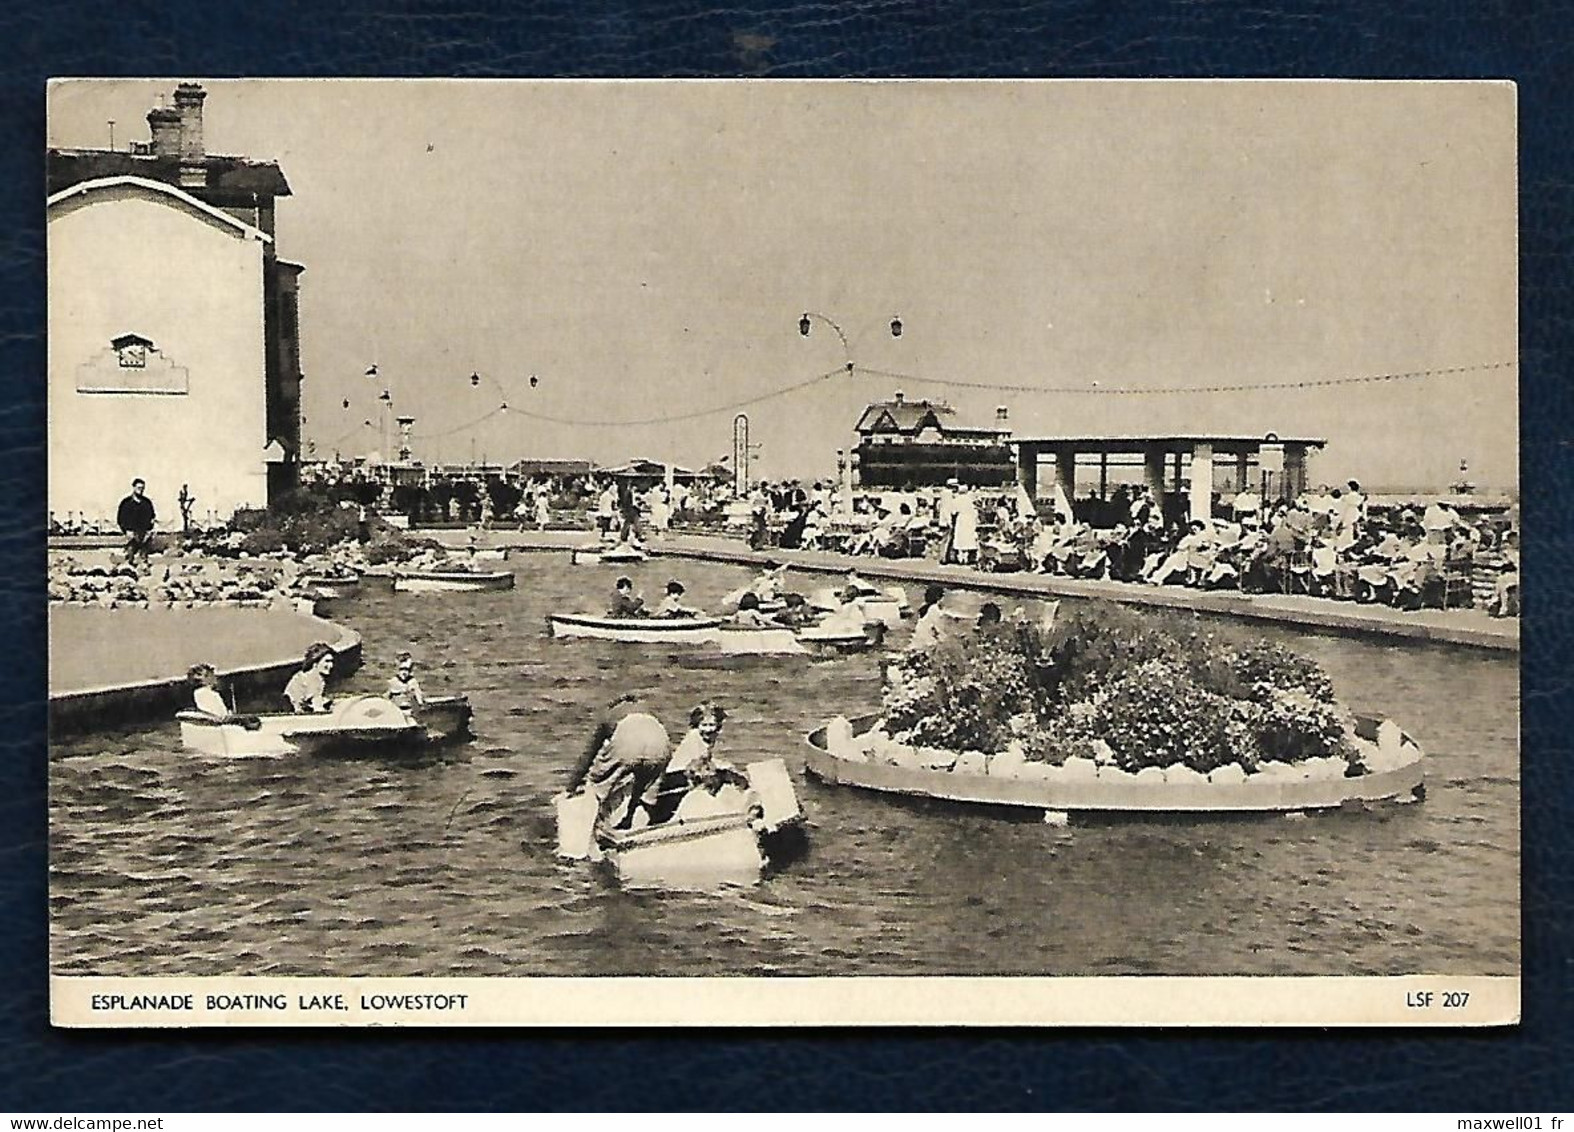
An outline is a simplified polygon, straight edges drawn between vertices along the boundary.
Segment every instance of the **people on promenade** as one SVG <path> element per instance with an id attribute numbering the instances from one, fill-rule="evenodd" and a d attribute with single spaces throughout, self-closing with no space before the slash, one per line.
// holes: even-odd
<path id="1" fill-rule="evenodd" d="M 117 524 L 126 539 L 125 553 L 128 563 L 134 566 L 140 564 L 144 568 L 149 567 L 156 516 L 154 504 L 146 495 L 146 481 L 139 477 L 132 481 L 130 494 L 122 499 L 117 509 Z"/>
<path id="2" fill-rule="evenodd" d="M 387 697 L 400 707 L 407 709 L 425 704 L 425 696 L 420 684 L 414 674 L 415 662 L 411 652 L 402 651 L 397 654 L 395 675 L 388 682 L 386 693 Z"/>
<path id="3" fill-rule="evenodd" d="M 284 689 L 284 696 L 293 712 L 298 714 L 323 713 L 331 711 L 331 703 L 326 693 L 326 685 L 334 670 L 335 654 L 329 645 L 319 642 L 307 647 L 301 667 L 291 678 Z"/>

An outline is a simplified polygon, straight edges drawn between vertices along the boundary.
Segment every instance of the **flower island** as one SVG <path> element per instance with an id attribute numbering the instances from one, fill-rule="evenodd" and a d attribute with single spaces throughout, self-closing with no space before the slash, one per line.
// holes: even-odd
<path id="1" fill-rule="evenodd" d="M 807 771 L 826 782 L 900 794 L 1047 811 L 1298 811 L 1385 800 L 1414 801 L 1424 796 L 1422 750 L 1394 722 L 1354 716 L 1335 699 L 1332 682 L 1316 662 L 1272 642 L 1226 645 L 1189 623 L 1091 604 L 1047 621 L 1027 616 L 952 632 L 931 647 L 906 653 L 888 665 L 882 716 L 833 720 L 810 735 Z"/>

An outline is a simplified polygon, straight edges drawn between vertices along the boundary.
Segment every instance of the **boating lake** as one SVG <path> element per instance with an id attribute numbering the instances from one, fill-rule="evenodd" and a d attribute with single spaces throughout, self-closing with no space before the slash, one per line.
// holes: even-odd
<path id="1" fill-rule="evenodd" d="M 546 553 L 513 557 L 518 589 L 497 594 L 395 595 L 375 579 L 323 612 L 365 636 L 365 666 L 336 690 L 381 692 L 400 648 L 416 652 L 426 693 L 468 692 L 478 739 L 425 759 L 219 759 L 183 753 L 176 724 L 66 738 L 51 748 L 52 968 L 57 974 L 367 976 L 850 974 L 1518 974 L 1519 966 L 1518 657 L 1443 647 L 1384 644 L 1212 620 L 1220 635 L 1281 639 L 1317 657 L 1354 711 L 1396 718 L 1429 754 L 1425 802 L 1306 816 L 1080 818 L 1067 827 L 823 785 L 803 777 L 803 736 L 831 716 L 876 712 L 881 683 L 876 658 L 721 658 L 699 649 L 549 639 L 544 630 L 548 611 L 602 611 L 618 571 Z M 645 692 L 677 740 L 693 703 L 711 698 L 729 710 L 722 751 L 736 762 L 783 757 L 810 821 L 806 853 L 755 888 L 710 894 L 622 890 L 600 870 L 556 860 L 551 800 L 583 747 L 598 708 L 624 690 Z M 749 576 L 742 568 L 667 559 L 627 570 L 652 603 L 670 576 L 686 581 L 690 603 L 710 607 Z M 788 586 L 807 591 L 827 580 L 794 573 Z"/>

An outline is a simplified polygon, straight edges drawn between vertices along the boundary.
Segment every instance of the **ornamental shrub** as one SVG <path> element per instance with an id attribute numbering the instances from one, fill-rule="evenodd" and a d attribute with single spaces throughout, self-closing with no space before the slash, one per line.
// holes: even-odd
<path id="1" fill-rule="evenodd" d="M 1236 650 L 1229 656 L 1228 677 L 1234 686 L 1216 688 L 1216 690 L 1260 703 L 1267 703 L 1273 690 L 1293 690 L 1302 692 L 1317 702 L 1330 705 L 1335 699 L 1333 682 L 1317 662 L 1280 645 L 1266 641 L 1260 641 Z"/>
<path id="2" fill-rule="evenodd" d="M 1037 714 L 1031 678 L 1024 656 L 1000 637 L 990 636 L 947 641 L 927 653 L 910 655 L 891 667 L 883 704 L 887 727 L 893 736 L 914 745 L 998 753 L 1014 738 L 1010 723 L 1014 716 Z"/>
<path id="3" fill-rule="evenodd" d="M 1091 734 L 1107 743 L 1117 767 L 1134 772 L 1150 766 L 1165 767 L 1180 763 L 1204 773 L 1237 760 L 1241 753 L 1235 748 L 1239 728 L 1232 728 L 1234 702 L 1199 685 L 1179 662 L 1155 658 L 1119 674 L 1092 700 Z"/>
<path id="4" fill-rule="evenodd" d="M 1053 664 L 1052 689 L 1054 697 L 1067 704 L 1089 699 L 1116 676 L 1151 660 L 1182 661 L 1184 654 L 1182 643 L 1163 618 L 1146 616 L 1113 605 L 1091 604 L 1068 611 L 1063 607 L 1048 647 Z"/>
<path id="5" fill-rule="evenodd" d="M 1262 758 L 1287 762 L 1331 756 L 1337 756 L 1353 762 L 1358 756 L 1350 737 L 1353 733 L 1353 721 L 1346 712 L 1336 704 L 1316 698 L 1302 688 L 1278 688 L 1260 682 L 1256 687 L 1265 690 L 1262 700 L 1251 705 L 1253 709 L 1248 717 L 1252 741 Z"/>

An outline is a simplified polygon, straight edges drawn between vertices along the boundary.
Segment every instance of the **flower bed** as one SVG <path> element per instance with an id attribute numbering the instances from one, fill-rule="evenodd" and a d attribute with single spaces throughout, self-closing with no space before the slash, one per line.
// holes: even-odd
<path id="1" fill-rule="evenodd" d="M 1268 641 L 1234 647 L 1187 621 L 1139 615 L 1113 606 L 1091 605 L 1065 614 L 1049 631 L 1028 622 L 958 635 L 928 650 L 909 654 L 889 667 L 882 726 L 858 748 L 863 755 L 917 768 L 1049 778 L 1071 775 L 1130 776 L 1134 781 L 1240 782 L 1257 775 L 1354 777 L 1391 768 L 1406 757 L 1397 735 L 1361 734 L 1355 719 L 1335 698 L 1332 682 L 1315 662 Z"/>

